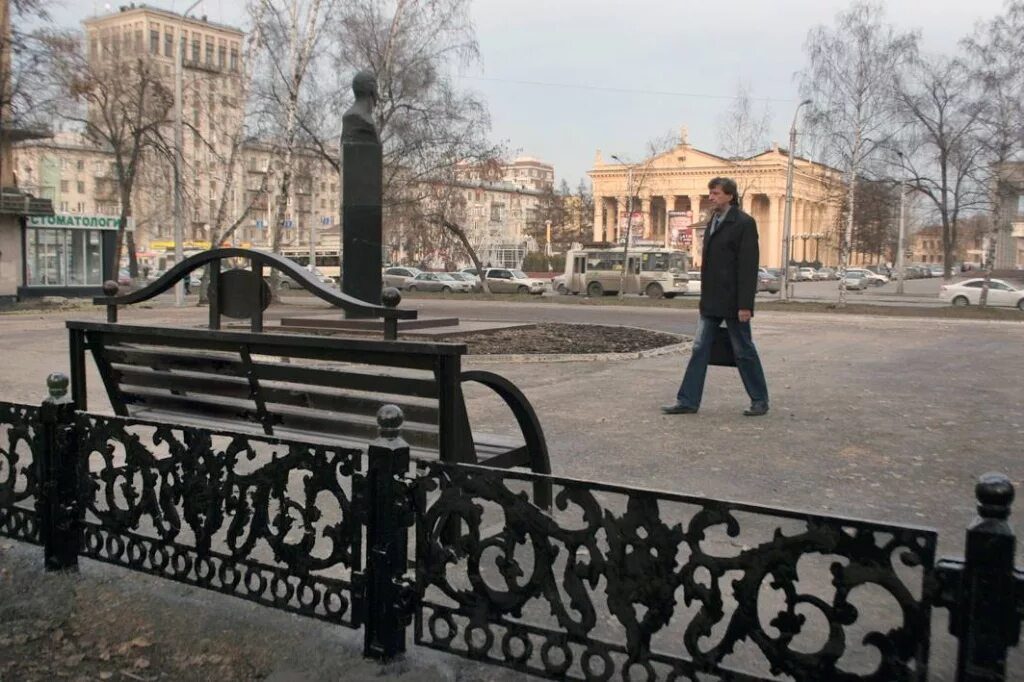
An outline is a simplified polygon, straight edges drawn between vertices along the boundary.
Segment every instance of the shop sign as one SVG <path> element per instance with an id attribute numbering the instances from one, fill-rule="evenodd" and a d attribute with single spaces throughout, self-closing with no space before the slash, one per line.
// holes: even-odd
<path id="1" fill-rule="evenodd" d="M 47 216 L 30 216 L 26 218 L 28 227 L 43 228 L 85 229 L 106 230 L 117 230 L 121 220 L 118 216 L 73 214 L 56 214 Z M 130 216 L 127 220 L 127 231 L 134 231 L 134 221 Z"/>

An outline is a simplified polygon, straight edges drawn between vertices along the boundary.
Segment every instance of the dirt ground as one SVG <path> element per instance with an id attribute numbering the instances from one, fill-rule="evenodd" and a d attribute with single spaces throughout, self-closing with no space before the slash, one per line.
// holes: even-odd
<path id="1" fill-rule="evenodd" d="M 594 325 L 546 323 L 531 327 L 506 329 L 467 336 L 462 334 L 450 340 L 467 343 L 469 355 L 520 354 L 543 354 L 637 352 L 679 343 L 682 337 L 670 334 L 635 328 Z"/>

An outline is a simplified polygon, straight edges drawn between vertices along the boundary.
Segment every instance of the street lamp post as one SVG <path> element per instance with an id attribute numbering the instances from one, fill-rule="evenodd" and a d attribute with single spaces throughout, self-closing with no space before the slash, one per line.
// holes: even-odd
<path id="1" fill-rule="evenodd" d="M 801 101 L 794 112 L 793 120 L 791 125 L 787 169 L 786 194 L 784 220 L 782 258 L 782 285 L 780 295 L 780 300 L 787 301 L 793 296 L 790 290 L 789 267 L 791 244 L 791 232 L 793 189 L 794 163 L 796 140 L 796 123 L 800 109 L 804 106 L 811 104 L 810 98 Z"/>
<path id="2" fill-rule="evenodd" d="M 905 202 L 906 190 L 904 181 L 901 178 L 900 185 L 899 229 L 898 232 L 897 257 L 897 276 L 898 278 L 897 295 L 904 295 L 904 283 L 905 277 L 904 273 L 905 265 L 904 259 L 905 249 Z"/>
<path id="3" fill-rule="evenodd" d="M 626 233 L 624 245 L 624 255 L 622 275 L 620 279 L 618 298 L 624 298 L 625 281 L 628 265 L 628 254 L 631 237 L 633 210 L 633 197 L 634 193 L 633 184 L 633 164 L 627 164 L 616 155 L 612 155 L 611 158 L 623 165 L 627 165 L 627 212 Z"/>
<path id="4" fill-rule="evenodd" d="M 182 114 L 183 82 L 183 53 L 185 45 L 185 37 L 184 22 L 191 11 L 200 4 L 201 0 L 197 0 L 182 14 L 182 23 L 176 43 L 175 80 L 174 162 L 174 187 L 173 206 L 175 249 L 175 264 L 183 262 L 183 248 L 184 230 L 182 172 L 183 128 Z M 179 280 L 175 287 L 175 304 L 180 307 L 184 305 L 184 280 Z"/>

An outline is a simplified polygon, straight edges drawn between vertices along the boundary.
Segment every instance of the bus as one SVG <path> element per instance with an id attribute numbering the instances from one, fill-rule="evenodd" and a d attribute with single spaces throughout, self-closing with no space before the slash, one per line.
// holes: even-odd
<path id="1" fill-rule="evenodd" d="M 656 247 L 635 247 L 628 250 L 624 293 L 642 294 L 652 298 L 672 298 L 687 291 L 688 286 L 689 254 L 681 250 Z M 622 278 L 623 267 L 627 256 L 622 246 L 606 248 L 593 248 L 571 251 L 567 254 L 564 286 L 568 293 L 576 294 L 583 293 L 595 297 L 618 292 Z"/>
<path id="2" fill-rule="evenodd" d="M 315 257 L 317 270 L 340 285 L 341 281 L 341 253 L 336 249 L 317 248 Z M 310 252 L 309 247 L 283 247 L 280 254 L 300 265 L 308 268 Z"/>

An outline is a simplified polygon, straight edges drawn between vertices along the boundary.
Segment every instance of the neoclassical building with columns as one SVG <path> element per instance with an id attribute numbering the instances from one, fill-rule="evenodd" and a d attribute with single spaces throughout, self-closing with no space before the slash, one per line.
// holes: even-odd
<path id="1" fill-rule="evenodd" d="M 743 208 L 757 220 L 759 232 L 761 266 L 782 267 L 782 247 L 788 151 L 775 144 L 764 152 L 748 158 L 731 160 L 698 149 L 687 142 L 685 130 L 673 148 L 643 162 L 632 164 L 633 218 L 628 222 L 630 165 L 611 160 L 606 162 L 599 149 L 592 169 L 588 173 L 594 186 L 594 242 L 617 242 L 625 235 L 627 223 L 632 225 L 633 244 L 663 244 L 691 250 L 694 264 L 699 266 L 701 238 L 709 217 L 708 182 L 716 176 L 732 176 L 737 182 Z M 833 266 L 838 260 L 838 238 L 835 224 L 842 184 L 840 175 L 835 169 L 797 156 L 794 160 L 794 177 L 791 258 L 796 261 L 818 261 Z"/>

